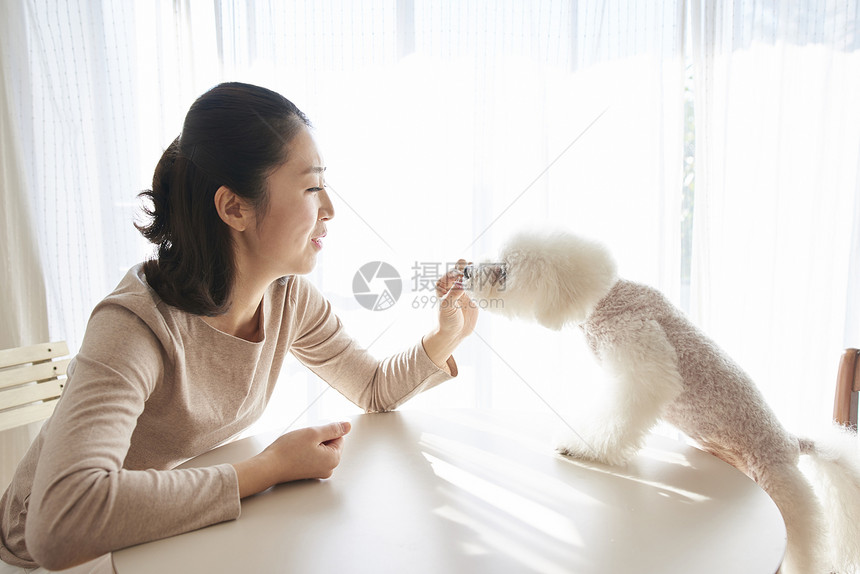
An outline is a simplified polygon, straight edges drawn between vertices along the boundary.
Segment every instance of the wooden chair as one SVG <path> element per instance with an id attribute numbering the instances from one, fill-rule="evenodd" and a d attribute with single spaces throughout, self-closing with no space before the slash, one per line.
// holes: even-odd
<path id="1" fill-rule="evenodd" d="M 858 392 L 860 392 L 860 349 L 848 348 L 843 353 L 839 366 L 837 381 L 833 418 L 839 424 L 857 429 L 858 423 Z"/>
<path id="2" fill-rule="evenodd" d="M 54 342 L 3 350 L 0 350 L 0 431 L 42 420 L 50 416 L 61 394 L 65 381 L 66 369 L 71 359 L 61 359 L 68 355 L 68 348 L 65 342 Z"/>

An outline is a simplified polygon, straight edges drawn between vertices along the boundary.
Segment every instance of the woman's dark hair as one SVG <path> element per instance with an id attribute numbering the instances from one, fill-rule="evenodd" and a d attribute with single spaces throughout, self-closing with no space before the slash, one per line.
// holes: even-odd
<path id="1" fill-rule="evenodd" d="M 221 220 L 215 208 L 214 195 L 222 185 L 250 203 L 259 217 L 265 216 L 268 203 L 266 180 L 272 171 L 287 160 L 288 145 L 302 126 L 310 126 L 308 119 L 294 104 L 275 92 L 258 86 L 239 83 L 223 83 L 206 92 L 196 100 L 187 113 L 181 133 L 165 150 L 155 169 L 151 190 L 143 191 L 139 196 L 151 200 L 152 207 L 142 208 L 149 221 L 135 227 L 150 241 L 158 246 L 157 257 L 146 262 L 143 266 L 147 282 L 165 302 L 193 314 L 211 316 L 223 314 L 229 309 L 235 272 L 233 248 L 228 226 Z"/>

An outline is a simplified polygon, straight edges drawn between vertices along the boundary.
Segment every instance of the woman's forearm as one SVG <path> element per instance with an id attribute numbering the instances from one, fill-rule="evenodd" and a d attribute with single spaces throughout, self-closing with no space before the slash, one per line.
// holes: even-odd
<path id="1" fill-rule="evenodd" d="M 424 349 L 431 361 L 439 367 L 450 374 L 450 370 L 448 366 L 448 360 L 461 341 L 457 338 L 454 338 L 441 334 L 438 329 L 433 329 L 435 330 L 423 337 L 422 342 Z"/>
<path id="2" fill-rule="evenodd" d="M 239 493 L 240 498 L 244 498 L 262 492 L 275 484 L 265 463 L 261 461 L 259 457 L 253 457 L 244 461 L 233 464 L 237 476 Z"/>

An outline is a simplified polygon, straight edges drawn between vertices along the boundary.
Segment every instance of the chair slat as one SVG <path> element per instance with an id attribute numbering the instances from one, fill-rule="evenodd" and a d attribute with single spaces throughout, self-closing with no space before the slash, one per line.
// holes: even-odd
<path id="1" fill-rule="evenodd" d="M 62 357 L 69 354 L 68 347 L 64 341 L 46 343 L 10 349 L 0 350 L 0 368 L 20 365 L 37 361 L 42 361 L 57 357 Z"/>
<path id="2" fill-rule="evenodd" d="M 855 358 L 855 368 L 853 386 L 853 391 L 860 392 L 860 350 L 857 350 Z"/>
<path id="3" fill-rule="evenodd" d="M 23 386 L 18 388 L 8 390 L 0 393 L 0 413 L 4 410 L 43 400 L 58 398 L 62 391 L 62 382 L 57 380 L 47 382 Z"/>
<path id="4" fill-rule="evenodd" d="M 40 381 L 65 375 L 71 359 L 62 359 L 59 360 L 20 367 L 15 367 L 0 371 L 0 389 L 11 387 L 30 382 Z"/>
<path id="5" fill-rule="evenodd" d="M 58 399 L 34 404 L 19 408 L 6 411 L 0 419 L 0 432 L 16 427 L 45 419 L 51 415 L 57 403 Z"/>
<path id="6" fill-rule="evenodd" d="M 67 344 L 63 341 L 58 341 L 10 349 L 0 350 L 0 431 L 9 429 L 43 420 L 51 415 L 63 388 L 70 359 L 66 358 L 69 353 Z"/>
<path id="7" fill-rule="evenodd" d="M 840 425 L 857 428 L 857 398 L 852 392 L 858 390 L 858 370 L 860 370 L 860 353 L 857 349 L 849 348 L 843 352 L 839 365 L 834 403 L 833 419 Z"/>

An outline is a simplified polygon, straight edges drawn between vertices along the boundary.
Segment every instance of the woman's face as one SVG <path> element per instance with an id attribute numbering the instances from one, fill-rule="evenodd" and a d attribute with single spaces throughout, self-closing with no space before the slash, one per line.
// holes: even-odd
<path id="1" fill-rule="evenodd" d="M 288 161 L 274 170 L 267 179 L 268 208 L 265 214 L 255 219 L 254 228 L 249 235 L 249 252 L 252 268 L 275 278 L 287 275 L 309 273 L 315 266 L 317 254 L 322 248 L 322 239 L 326 234 L 326 222 L 334 216 L 334 210 L 324 185 L 324 165 L 315 143 L 308 129 L 304 125 L 294 137 L 288 147 Z"/>

